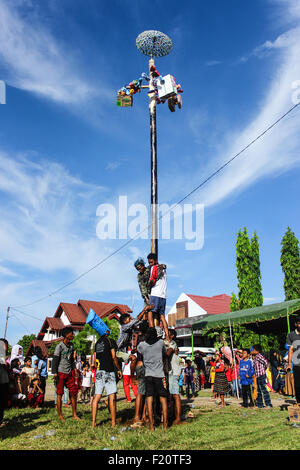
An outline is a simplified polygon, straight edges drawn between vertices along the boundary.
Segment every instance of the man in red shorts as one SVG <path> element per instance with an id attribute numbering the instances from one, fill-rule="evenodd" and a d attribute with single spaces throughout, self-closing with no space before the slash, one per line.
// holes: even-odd
<path id="1" fill-rule="evenodd" d="M 76 369 L 74 358 L 74 350 L 72 342 L 74 335 L 73 329 L 71 327 L 67 327 L 62 330 L 63 339 L 56 347 L 54 353 L 52 364 L 52 372 L 54 376 L 54 381 L 56 385 L 57 399 L 57 409 L 59 418 L 61 421 L 65 421 L 62 415 L 62 396 L 64 392 L 64 385 L 68 388 L 71 399 L 72 409 L 72 414 L 74 419 L 79 420 L 81 419 L 77 416 L 77 400 L 78 386 L 75 381 L 78 373 Z"/>

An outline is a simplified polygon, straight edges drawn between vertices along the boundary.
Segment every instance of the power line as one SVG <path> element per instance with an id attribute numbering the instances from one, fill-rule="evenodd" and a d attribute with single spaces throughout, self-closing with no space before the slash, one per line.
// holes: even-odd
<path id="1" fill-rule="evenodd" d="M 293 106 L 273 123 L 269 126 L 254 139 L 231 158 L 222 165 L 215 171 L 181 199 L 158 218 L 160 220 L 172 211 L 176 207 L 197 191 L 213 178 L 232 162 L 242 154 L 266 134 L 288 115 L 296 108 L 300 105 L 300 102 Z M 13 308 L 25 308 L 40 302 L 58 293 L 73 284 L 86 275 L 114 256 L 139 237 L 152 226 L 151 222 L 145 229 L 140 232 L 134 237 L 129 239 L 118 248 L 87 270 L 72 280 L 63 285 L 52 292 L 30 303 L 17 307 L 10 307 Z"/>
<path id="2" fill-rule="evenodd" d="M 41 320 L 41 319 L 29 314 L 22 311 L 16 308 L 12 307 L 11 306 L 11 310 L 13 310 L 23 315 L 27 316 L 40 322 Z"/>
<path id="3" fill-rule="evenodd" d="M 29 331 L 28 326 L 24 325 L 24 324 L 16 314 L 12 315 L 11 314 L 10 318 L 14 318 L 17 319 L 20 324 L 23 328 L 25 328 L 26 331 Z"/>

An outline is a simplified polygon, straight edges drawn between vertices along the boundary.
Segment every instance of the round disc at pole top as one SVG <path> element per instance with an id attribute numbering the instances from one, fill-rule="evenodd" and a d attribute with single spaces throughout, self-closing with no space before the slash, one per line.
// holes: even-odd
<path id="1" fill-rule="evenodd" d="M 150 31 L 145 31 L 138 36 L 136 40 L 136 45 L 139 50 L 144 54 L 151 57 L 160 57 L 169 54 L 173 46 L 171 39 L 165 34 L 161 32 L 153 30 L 148 30 Z"/>

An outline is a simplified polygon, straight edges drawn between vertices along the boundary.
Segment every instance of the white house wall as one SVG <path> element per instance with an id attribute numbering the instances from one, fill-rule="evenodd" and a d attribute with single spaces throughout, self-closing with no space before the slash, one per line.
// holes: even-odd
<path id="1" fill-rule="evenodd" d="M 60 317 L 60 318 L 62 322 L 65 326 L 70 324 L 70 322 L 64 311 L 63 311 Z"/>
<path id="2" fill-rule="evenodd" d="M 177 309 L 176 304 L 180 302 L 188 301 L 188 316 L 190 317 L 194 317 L 200 315 L 205 315 L 207 312 L 202 308 L 186 294 L 182 293 L 178 298 L 168 313 L 168 315 L 174 313 L 176 313 Z"/>

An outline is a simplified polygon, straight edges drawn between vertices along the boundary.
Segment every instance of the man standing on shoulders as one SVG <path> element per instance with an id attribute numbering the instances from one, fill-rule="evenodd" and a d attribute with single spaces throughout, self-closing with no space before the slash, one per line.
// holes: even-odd
<path id="1" fill-rule="evenodd" d="M 167 322 L 165 318 L 166 299 L 167 281 L 166 269 L 163 266 L 165 265 L 159 265 L 156 254 L 150 253 L 147 258 L 151 269 L 149 282 L 151 289 L 149 303 L 154 305 L 153 311 L 148 313 L 148 317 L 149 327 L 154 327 L 154 314 L 162 323 L 163 327 L 167 341 L 170 341 Z"/>
<path id="2" fill-rule="evenodd" d="M 266 370 L 268 366 L 268 362 L 266 358 L 261 354 L 261 349 L 260 345 L 254 345 L 252 349 L 253 365 L 257 382 L 257 399 L 256 403 L 258 408 L 264 408 L 264 403 L 267 408 L 273 408 L 271 401 L 270 395 L 266 387 Z"/>
<path id="3" fill-rule="evenodd" d="M 292 361 L 293 363 L 294 386 L 295 390 L 296 402 L 300 407 L 300 316 L 297 316 L 295 322 L 295 330 L 288 335 L 287 340 L 287 345 L 289 346 L 287 370 L 290 371 L 292 370 Z"/>
<path id="4" fill-rule="evenodd" d="M 74 357 L 74 349 L 71 341 L 74 339 L 74 332 L 72 327 L 65 327 L 62 331 L 63 340 L 56 346 L 54 353 L 52 364 L 52 372 L 54 376 L 54 381 L 56 385 L 57 399 L 57 408 L 59 419 L 64 422 L 65 420 L 62 415 L 62 397 L 64 393 L 64 385 L 68 388 L 71 399 L 72 409 L 72 414 L 74 419 L 79 420 L 81 419 L 77 416 L 77 400 L 78 386 L 76 385 L 77 373 Z"/>
<path id="5" fill-rule="evenodd" d="M 92 404 L 92 427 L 96 428 L 96 419 L 99 401 L 100 401 L 104 387 L 108 398 L 108 405 L 111 416 L 111 426 L 116 427 L 116 399 L 117 385 L 115 371 L 115 367 L 117 370 L 118 378 L 122 379 L 122 374 L 118 360 L 116 356 L 115 343 L 110 340 L 108 336 L 110 332 L 108 331 L 100 337 L 95 346 L 94 362 L 97 369 L 95 381 L 95 392 Z"/>

